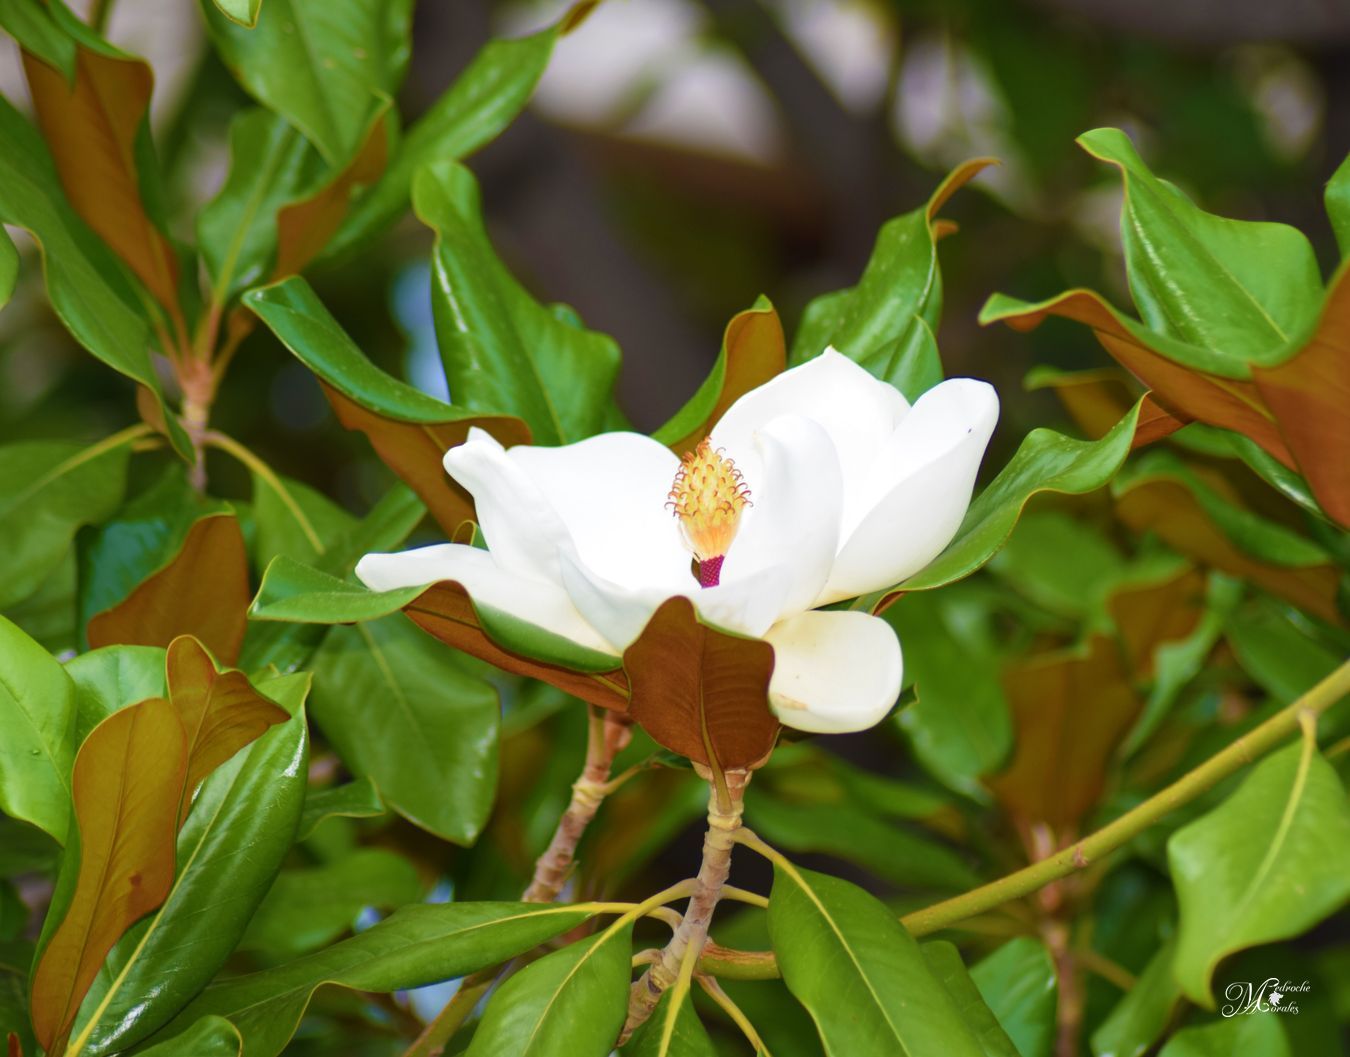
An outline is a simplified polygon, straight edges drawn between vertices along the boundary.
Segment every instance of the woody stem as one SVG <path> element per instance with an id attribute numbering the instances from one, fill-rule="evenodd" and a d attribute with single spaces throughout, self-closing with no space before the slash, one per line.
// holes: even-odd
<path id="1" fill-rule="evenodd" d="M 704 839 L 702 864 L 696 879 L 696 886 L 681 923 L 668 944 L 630 991 L 629 1013 L 620 1042 L 625 1041 L 652 1013 L 664 992 L 675 983 L 687 953 L 693 948 L 693 957 L 697 958 L 706 944 L 711 920 L 729 874 L 731 855 L 736 833 L 742 824 L 744 790 L 750 778 L 749 771 L 728 771 L 724 773 L 727 798 L 723 800 L 716 785 L 711 787 L 708 814 L 708 829 Z"/>

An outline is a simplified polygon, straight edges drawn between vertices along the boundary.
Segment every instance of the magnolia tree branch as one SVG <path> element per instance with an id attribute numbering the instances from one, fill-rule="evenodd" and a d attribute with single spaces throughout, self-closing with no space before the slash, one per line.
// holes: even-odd
<path id="1" fill-rule="evenodd" d="M 692 973 L 694 961 L 698 959 L 707 940 L 710 923 L 729 874 L 732 849 L 742 820 L 744 789 L 750 778 L 749 771 L 728 771 L 723 774 L 725 794 L 716 784 L 710 787 L 708 827 L 704 842 L 702 863 L 696 879 L 696 887 L 680 925 L 660 956 L 634 985 L 630 994 L 629 1013 L 620 1042 L 625 1041 L 652 1013 L 664 992 L 679 980 L 682 972 Z"/>
<path id="2" fill-rule="evenodd" d="M 571 799 L 545 852 L 537 860 L 533 877 L 522 898 L 527 902 L 554 902 L 571 871 L 577 845 L 606 795 L 614 757 L 632 740 L 631 722 L 626 715 L 591 706 L 587 755 L 581 775 L 573 785 Z"/>
<path id="3" fill-rule="evenodd" d="M 931 934 L 1035 892 L 1053 882 L 1084 869 L 1129 842 L 1158 821 L 1280 745 L 1304 723 L 1311 723 L 1350 693 L 1350 661 L 1346 662 L 1292 703 L 1153 796 L 1094 833 L 1048 857 L 986 885 L 901 918 L 903 925 L 916 937 Z M 700 958 L 699 973 L 735 979 L 770 979 L 780 975 L 772 952 L 733 952 L 716 949 Z M 743 830 L 738 841 L 751 846 L 763 845 L 751 833 Z M 766 847 L 757 847 L 773 858 L 782 856 Z"/>

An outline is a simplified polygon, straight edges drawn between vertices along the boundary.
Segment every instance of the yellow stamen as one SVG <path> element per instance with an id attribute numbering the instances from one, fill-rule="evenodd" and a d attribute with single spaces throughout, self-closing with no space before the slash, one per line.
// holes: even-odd
<path id="1" fill-rule="evenodd" d="M 727 552 L 736 534 L 743 509 L 749 504 L 749 491 L 734 463 L 719 450 L 713 449 L 708 439 L 704 439 L 697 448 L 684 456 L 670 492 L 668 505 L 680 521 L 683 532 L 696 558 L 702 563 L 723 557 Z"/>

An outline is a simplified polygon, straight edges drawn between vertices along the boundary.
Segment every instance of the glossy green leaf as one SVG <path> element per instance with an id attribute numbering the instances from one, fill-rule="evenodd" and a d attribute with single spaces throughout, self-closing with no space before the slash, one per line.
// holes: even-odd
<path id="1" fill-rule="evenodd" d="M 276 879 L 255 914 L 240 945 L 242 949 L 264 950 L 271 958 L 291 957 L 325 945 L 351 929 L 360 913 L 367 906 L 388 911 L 421 899 L 423 886 L 414 867 L 407 859 L 381 848 L 359 848 L 334 861 L 316 866 L 284 870 Z"/>
<path id="2" fill-rule="evenodd" d="M 971 976 L 986 1002 L 1016 1046 L 1021 1057 L 1052 1057 L 1056 1035 L 1057 979 L 1053 963 L 1043 943 L 1028 937 L 1019 937 L 1008 941 L 972 968 Z"/>
<path id="3" fill-rule="evenodd" d="M 981 1057 L 984 1051 L 943 984 L 931 973 L 918 945 L 884 904 L 848 881 L 776 863 L 768 913 L 770 935 L 786 985 L 812 1015 L 827 1052 L 832 1057 L 866 1053 L 884 1053 L 907 1057 Z"/>
<path id="4" fill-rule="evenodd" d="M 19 255 L 8 234 L 0 230 L 0 308 L 8 302 L 14 291 L 19 275 Z"/>
<path id="5" fill-rule="evenodd" d="M 188 1053 L 194 1057 L 243 1057 L 243 1040 L 238 1031 L 229 1021 L 217 1016 L 205 1016 L 180 1036 L 138 1051 L 138 1057 L 185 1057 Z"/>
<path id="6" fill-rule="evenodd" d="M 129 931 L 114 949 L 82 1008 L 75 1035 L 90 1057 L 121 1052 L 156 1032 L 208 983 L 232 953 L 269 888 L 293 840 L 304 799 L 307 776 L 308 739 L 302 703 L 309 684 L 308 674 L 295 674 L 258 683 L 259 689 L 294 714 L 291 721 L 278 725 L 217 769 L 205 782 L 178 837 L 176 877 L 167 899 L 156 913 Z"/>
<path id="7" fill-rule="evenodd" d="M 1022 442 L 1014 456 L 983 492 L 973 501 L 952 543 L 927 567 L 898 587 L 910 591 L 931 589 L 965 577 L 986 563 L 1009 537 L 1026 503 L 1039 492 L 1082 494 L 1101 488 L 1113 477 L 1129 453 L 1139 412 L 1138 404 L 1108 433 L 1096 441 L 1078 440 L 1045 428 L 1033 430 Z M 872 605 L 891 592 L 880 591 L 863 598 L 861 605 Z"/>
<path id="8" fill-rule="evenodd" d="M 593 913 L 584 907 L 509 903 L 454 903 L 408 906 L 356 936 L 281 966 L 212 984 L 161 1034 L 165 1039 L 209 1013 L 226 1017 L 240 1030 L 248 1057 L 275 1057 L 286 1046 L 317 987 L 327 983 L 361 991 L 388 993 L 446 980 L 506 961 L 588 920 Z M 629 954 L 624 951 L 625 973 Z"/>
<path id="9" fill-rule="evenodd" d="M 806 308 L 792 345 L 790 363 L 794 366 L 818 355 L 830 345 L 859 363 L 877 377 L 896 386 L 911 402 L 942 379 L 942 368 L 934 336 L 942 309 L 942 285 L 933 220 L 949 196 L 990 162 L 986 158 L 965 163 L 950 174 L 926 204 L 886 223 L 879 233 L 873 252 L 857 286 L 816 297 Z"/>
<path id="10" fill-rule="evenodd" d="M 1225 630 L 1226 639 L 1242 668 L 1275 701 L 1285 703 L 1295 700 L 1336 668 L 1344 659 L 1324 644 L 1307 635 L 1306 620 L 1294 610 L 1272 604 L 1245 607 L 1228 618 Z"/>
<path id="11" fill-rule="evenodd" d="M 906 654 L 906 678 L 913 681 L 918 700 L 898 713 L 894 721 L 909 742 L 919 762 L 946 785 L 978 800 L 987 799 L 978 779 L 998 769 L 1012 748 L 1012 729 L 1009 707 L 997 675 L 999 662 L 993 651 L 988 615 L 963 604 L 960 588 L 935 594 L 906 596 L 885 611 L 884 617 L 896 630 Z"/>
<path id="12" fill-rule="evenodd" d="M 1091 155 L 1119 167 L 1126 191 L 1120 227 L 1133 296 L 1147 326 L 1219 356 L 1245 362 L 1283 347 L 1312 324 L 1320 307 L 1323 284 L 1309 240 L 1294 228 L 1280 224 L 1228 220 L 1200 210 L 1173 185 L 1152 175 L 1126 136 L 1118 130 L 1102 128 L 1084 134 L 1077 140 Z"/>
<path id="13" fill-rule="evenodd" d="M 0 0 L 0 24 L 22 47 L 55 69 L 60 70 L 69 81 L 75 75 L 76 45 L 70 34 L 63 30 L 42 0 Z"/>
<path id="14" fill-rule="evenodd" d="M 75 686 L 75 704 L 77 713 L 75 743 L 80 744 L 94 726 L 116 711 L 150 697 L 167 697 L 165 673 L 165 649 L 158 647 L 116 645 L 81 654 L 66 663 L 65 668 Z"/>
<path id="15" fill-rule="evenodd" d="M 1142 1057 L 1162 1035 L 1182 994 L 1172 971 L 1175 944 L 1168 942 L 1151 958 L 1131 989 L 1124 994 L 1108 1016 L 1091 1035 L 1091 1046 L 1094 1057 Z"/>
<path id="16" fill-rule="evenodd" d="M 879 877 L 907 887 L 959 891 L 976 886 L 980 881 L 963 856 L 933 837 L 894 824 L 860 806 L 848 803 L 828 804 L 796 803 L 768 795 L 753 787 L 746 794 L 746 816 L 749 824 L 770 843 L 789 851 L 827 854 L 859 865 Z"/>
<path id="17" fill-rule="evenodd" d="M 310 790 L 306 796 L 297 835 L 297 840 L 303 840 L 310 836 L 319 825 L 330 818 L 372 818 L 385 815 L 386 808 L 375 784 L 368 778 L 360 778 L 353 781 L 321 790 Z"/>
<path id="18" fill-rule="evenodd" d="M 1346 156 L 1328 182 L 1325 192 L 1325 206 L 1343 258 L 1350 257 L 1350 155 Z"/>
<path id="19" fill-rule="evenodd" d="M 56 312 L 79 343 L 110 366 L 159 394 L 161 390 L 148 353 L 148 328 L 137 307 L 137 297 L 121 263 L 76 214 L 65 197 L 49 151 L 35 129 L 6 100 L 0 99 L 0 221 L 29 230 L 42 252 L 48 295 Z"/>
<path id="20" fill-rule="evenodd" d="M 1218 808 L 1173 834 L 1168 843 L 1168 859 L 1181 911 L 1174 973 L 1185 994 L 1195 1002 L 1212 1008 L 1211 977 L 1218 962 L 1226 955 L 1251 946 L 1297 935 L 1340 907 L 1350 895 L 1350 809 L 1335 769 L 1318 754 L 1314 740 L 1306 737 L 1263 760 Z"/>
<path id="21" fill-rule="evenodd" d="M 574 943 L 535 962 L 515 974 L 493 994 L 465 1057 L 609 1057 L 626 1017 L 629 991 L 632 925 L 626 924 Z"/>
<path id="22" fill-rule="evenodd" d="M 691 996 L 686 993 L 676 1008 L 672 1010 L 675 994 L 672 988 L 666 992 L 649 1018 L 633 1035 L 622 1051 L 625 1057 L 718 1057 L 717 1051 L 697 1015 Z"/>
<path id="23" fill-rule="evenodd" d="M 265 568 L 276 556 L 284 554 L 308 562 L 314 562 L 345 535 L 353 530 L 358 521 L 327 497 L 309 486 L 279 475 L 268 478 L 253 474 L 253 511 L 256 533 L 251 550 L 257 568 Z"/>
<path id="24" fill-rule="evenodd" d="M 1123 570 L 1124 561 L 1117 549 L 1091 524 L 1060 511 L 1047 510 L 1030 512 L 1021 519 L 1004 547 L 990 563 L 990 570 L 1032 600 L 1057 614 L 1079 618 L 1085 617 L 1103 602 L 1106 591 Z"/>
<path id="25" fill-rule="evenodd" d="M 1016 1047 L 984 1000 L 969 974 L 955 945 L 946 941 L 933 941 L 921 945 L 921 950 L 931 972 L 943 985 L 956 1004 L 966 1024 L 976 1035 L 986 1057 L 1019 1057 Z"/>
<path id="26" fill-rule="evenodd" d="M 217 8 L 229 19 L 243 26 L 251 28 L 256 24 L 262 4 L 262 0 L 215 0 Z"/>
<path id="27" fill-rule="evenodd" d="M 264 109 L 242 111 L 233 121 L 230 131 L 230 169 L 220 192 L 197 213 L 197 239 L 216 297 L 223 302 L 246 286 L 265 280 L 277 251 L 277 212 L 288 202 L 299 197 L 323 175 L 326 166 L 309 142 L 279 115 Z"/>
<path id="28" fill-rule="evenodd" d="M 76 714 L 74 685 L 60 664 L 14 624 L 0 616 L 0 701 L 0 808 L 10 817 L 33 823 L 61 843 L 65 843 L 71 812 L 71 770 L 77 745 L 74 740 Z"/>
<path id="29" fill-rule="evenodd" d="M 344 253 L 386 228 L 407 208 L 414 174 L 421 166 L 463 159 L 497 136 L 524 108 L 547 64 L 561 29 L 557 25 L 520 39 L 490 40 L 441 97 L 405 132 L 381 180 L 356 202 L 328 250 L 329 256 Z"/>
<path id="30" fill-rule="evenodd" d="M 267 0 L 253 29 L 237 24 L 222 14 L 212 0 L 205 0 L 203 7 L 215 46 L 242 86 L 264 106 L 276 112 L 301 131 L 332 166 L 342 165 L 356 152 L 380 99 L 392 96 L 400 84 L 409 58 L 410 0 Z"/>
<path id="31" fill-rule="evenodd" d="M 331 630 L 313 661 L 315 680 L 312 715 L 353 773 L 371 777 L 390 807 L 422 828 L 459 844 L 472 844 L 486 822 L 496 790 L 499 707 L 495 690 L 482 680 L 465 674 L 456 655 L 398 615 L 352 627 L 337 627 Z"/>
<path id="32" fill-rule="evenodd" d="M 469 170 L 452 162 L 420 170 L 414 181 L 413 200 L 417 216 L 437 233 L 432 263 L 432 296 L 437 335 L 450 390 L 458 404 L 477 411 L 513 414 L 527 422 L 537 444 L 558 444 L 579 440 L 604 429 L 620 356 L 613 339 L 579 326 L 569 311 L 537 303 L 497 258 L 484 229 L 478 185 Z"/>
<path id="33" fill-rule="evenodd" d="M 37 589 L 64 557 L 77 530 L 83 525 L 97 523 L 110 516 L 122 498 L 132 437 L 119 433 L 88 447 L 56 441 L 29 441 L 0 447 L 0 607 L 7 607 Z"/>
<path id="34" fill-rule="evenodd" d="M 60 844 L 39 828 L 0 813 L 0 877 L 14 877 L 23 873 L 50 871 L 61 853 Z"/>
<path id="35" fill-rule="evenodd" d="M 1183 1029 L 1170 1039 L 1157 1057 L 1260 1057 L 1301 1057 L 1292 1051 L 1278 1017 L 1258 1014 L 1237 1016 L 1201 1026 Z"/>

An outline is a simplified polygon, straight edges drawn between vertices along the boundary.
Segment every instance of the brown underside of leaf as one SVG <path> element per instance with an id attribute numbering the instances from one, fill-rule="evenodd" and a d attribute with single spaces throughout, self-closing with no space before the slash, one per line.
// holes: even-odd
<path id="1" fill-rule="evenodd" d="M 38 124 L 52 153 L 63 188 L 74 209 L 126 264 L 176 323 L 182 324 L 178 304 L 178 264 L 172 246 L 146 213 L 141 198 L 135 147 L 147 116 L 154 78 L 149 66 L 137 59 L 109 57 L 78 46 L 74 85 L 68 83 L 62 73 L 26 52 L 23 59 Z"/>
<path id="2" fill-rule="evenodd" d="M 1154 532 L 1175 550 L 1197 562 L 1247 579 L 1317 616 L 1334 624 L 1344 623 L 1336 603 L 1339 575 L 1332 564 L 1297 567 L 1278 566 L 1261 561 L 1238 549 L 1209 518 L 1186 486 L 1178 481 L 1160 477 L 1137 482 L 1117 497 L 1117 510 L 1122 520 L 1136 532 Z"/>
<path id="3" fill-rule="evenodd" d="M 682 455 L 696 447 L 708 434 L 725 412 L 739 397 L 770 380 L 785 369 L 787 354 L 784 333 L 776 310 L 751 308 L 738 313 L 728 324 L 723 341 L 726 359 L 722 389 L 708 417 L 694 430 L 670 446 L 676 454 Z"/>
<path id="4" fill-rule="evenodd" d="M 364 433 L 382 461 L 416 492 L 447 536 L 454 539 L 460 526 L 474 518 L 472 496 L 445 473 L 442 460 L 446 450 L 464 442 L 471 427 L 477 426 L 492 434 L 505 446 L 530 443 L 529 427 L 520 419 L 510 416 L 480 416 L 442 423 L 420 424 L 390 419 L 364 407 L 326 383 L 320 383 L 341 424 L 346 428 Z"/>
<path id="5" fill-rule="evenodd" d="M 214 770 L 273 726 L 289 720 L 287 712 L 253 688 L 243 672 L 236 670 L 218 671 L 206 649 L 194 637 L 183 635 L 169 643 L 166 659 L 167 684 L 171 703 L 179 715 L 187 736 L 188 760 L 179 824 L 186 818 L 197 786 Z"/>
<path id="6" fill-rule="evenodd" d="M 1115 368 L 1101 371 L 1082 372 L 1083 376 L 1070 375 L 1052 382 L 1050 386 L 1076 424 L 1089 439 L 1100 439 L 1129 412 L 1137 398 L 1122 376 L 1116 376 Z M 1173 415 L 1157 403 L 1150 392 L 1145 395 L 1139 414 L 1131 449 L 1136 450 L 1162 439 L 1184 426 L 1187 421 Z"/>
<path id="7" fill-rule="evenodd" d="M 1274 368 L 1252 368 L 1257 390 L 1273 412 L 1302 472 L 1323 510 L 1343 526 L 1350 526 L 1350 267 L 1343 268 L 1332 284 L 1316 331 L 1307 344 L 1291 359 Z"/>
<path id="8" fill-rule="evenodd" d="M 114 644 L 132 644 L 166 647 L 180 635 L 193 635 L 227 665 L 237 660 L 246 629 L 246 614 L 251 598 L 246 551 L 236 516 L 217 513 L 199 518 L 191 527 L 179 551 L 169 563 L 142 581 L 123 602 L 92 617 L 86 631 L 91 649 Z"/>
<path id="9" fill-rule="evenodd" d="M 688 598 L 667 599 L 655 612 L 640 637 L 624 653 L 624 667 L 631 687 L 629 713 L 659 744 L 698 763 L 731 771 L 757 766 L 772 751 L 780 725 L 768 705 L 768 686 L 774 663 L 773 648 L 765 641 L 729 635 L 700 623 Z"/>
<path id="10" fill-rule="evenodd" d="M 1118 631 L 1128 667 L 1137 676 L 1151 676 L 1155 650 L 1163 643 L 1183 638 L 1193 632 L 1205 609 L 1205 578 L 1198 570 L 1188 568 L 1163 581 L 1140 585 L 1131 585 L 1114 593 L 1108 601 L 1107 607 Z"/>
<path id="11" fill-rule="evenodd" d="M 160 905 L 168 894 L 174 877 L 178 805 L 186 769 L 186 741 L 180 718 L 166 699 L 152 698 L 114 713 L 91 732 L 76 757 L 72 782 L 75 817 L 79 832 L 80 862 L 75 892 L 65 916 L 42 955 L 33 979 L 31 1009 L 35 1034 L 48 1053 L 63 1045 L 83 998 L 112 947 L 131 924 Z"/>
<path id="12" fill-rule="evenodd" d="M 387 109 L 372 124 L 363 143 L 348 166 L 336 177 L 308 199 L 287 204 L 277 213 L 277 251 L 276 260 L 269 282 L 300 273 L 325 247 L 345 219 L 352 198 L 361 188 L 373 185 L 384 172 L 389 156 L 389 120 Z"/>
<path id="13" fill-rule="evenodd" d="M 1026 823 L 1044 822 L 1063 834 L 1073 830 L 1101 796 L 1110 759 L 1141 707 L 1122 661 L 1121 652 L 1108 636 L 1097 634 L 1090 639 L 1086 654 L 1059 652 L 1035 658 L 1007 669 L 1003 682 L 1012 711 L 1016 747 L 1009 768 L 986 782 L 1010 813 Z"/>
<path id="14" fill-rule="evenodd" d="M 506 671 L 538 679 L 599 707 L 620 711 L 628 708 L 628 683 L 622 669 L 598 673 L 583 673 L 535 660 L 506 650 L 493 641 L 481 628 L 467 592 L 458 583 L 442 582 L 433 585 L 404 608 L 404 612 L 419 626 L 443 642 Z"/>

